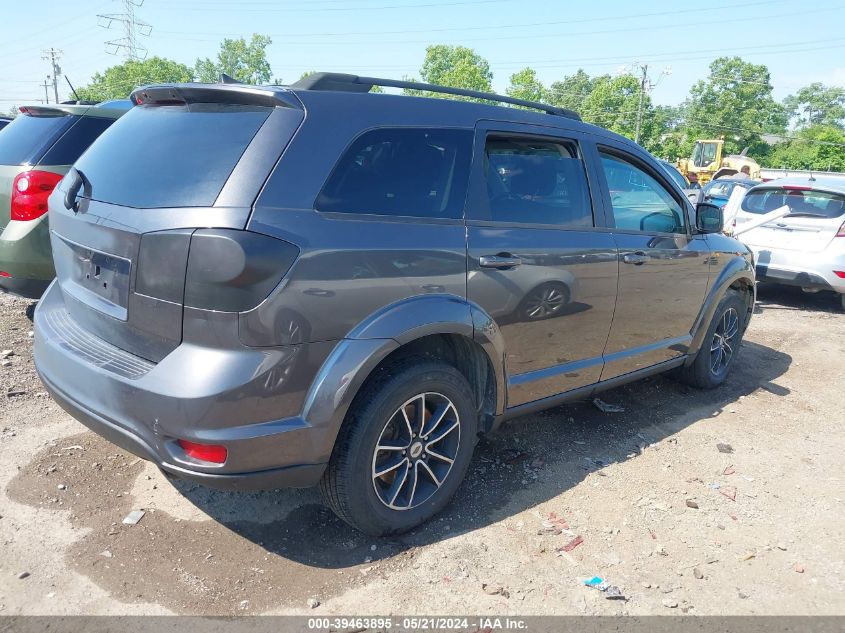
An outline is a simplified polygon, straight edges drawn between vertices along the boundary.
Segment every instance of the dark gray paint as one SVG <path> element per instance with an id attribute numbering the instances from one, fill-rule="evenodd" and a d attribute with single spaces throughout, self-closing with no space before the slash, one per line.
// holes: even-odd
<path id="1" fill-rule="evenodd" d="M 226 488 L 313 484 L 319 479 L 347 410 L 374 367 L 402 346 L 434 333 L 456 335 L 476 346 L 492 372 L 494 424 L 514 415 L 592 393 L 690 361 L 725 289 L 737 284 L 748 289 L 749 310 L 753 301 L 753 273 L 748 249 L 725 236 L 693 234 L 693 208 L 665 174 L 659 179 L 684 203 L 690 227 L 682 236 L 616 232 L 595 144 L 611 145 L 661 173 L 649 154 L 626 139 L 572 119 L 486 105 L 385 95 L 268 89 L 286 105 L 275 110 L 245 152 L 213 207 L 135 210 L 81 199 L 78 215 L 63 207 L 61 185 L 49 201 L 53 237 L 130 261 L 124 321 L 73 295 L 71 261 L 56 266 L 64 271 L 39 304 L 35 318 L 37 371 L 63 406 L 96 431 L 175 474 Z M 362 132 L 380 126 L 431 126 L 476 130 L 475 159 L 466 208 L 469 220 L 432 220 L 316 212 L 313 202 L 344 149 Z M 595 227 L 574 230 L 478 221 L 472 213 L 483 184 L 479 179 L 483 137 L 487 130 L 527 133 L 577 141 L 587 164 Z M 185 308 L 179 296 L 193 231 L 205 228 L 246 229 L 288 241 L 301 253 L 278 286 L 256 307 L 240 313 Z M 570 295 L 570 308 L 554 318 L 530 322 L 519 309 L 525 295 L 546 283 L 564 283 Z M 194 462 L 178 449 L 176 438 L 227 445 L 230 458 L 222 467 Z M 480 257 L 505 253 L 520 257 L 523 264 L 509 271 L 479 267 Z M 139 248 L 149 240 L 156 270 L 139 272 Z M 86 347 L 63 339 L 70 330 L 100 342 Z M 169 245 L 154 243 L 161 231 L 176 231 Z M 642 266 L 625 263 L 625 255 L 643 252 Z M 128 374 L 109 370 L 108 361 L 127 363 Z M 48 327 L 70 319 L 74 328 Z"/>

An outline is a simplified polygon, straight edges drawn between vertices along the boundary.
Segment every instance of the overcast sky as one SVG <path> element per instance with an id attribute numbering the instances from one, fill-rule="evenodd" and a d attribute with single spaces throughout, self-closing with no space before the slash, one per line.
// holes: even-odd
<path id="1" fill-rule="evenodd" d="M 512 73 L 527 65 L 535 68 L 546 85 L 581 68 L 591 74 L 614 73 L 636 61 L 650 63 L 655 79 L 667 65 L 672 70 L 653 91 L 654 102 L 673 105 L 683 100 L 694 80 L 706 76 L 708 63 L 717 55 L 734 54 L 769 67 L 778 100 L 813 80 L 845 86 L 845 2 L 841 0 L 798 1 L 787 0 L 693 3 L 604 0 L 581 2 L 540 0 L 146 0 L 136 10 L 136 18 L 152 25 L 151 36 L 138 38 L 150 53 L 193 65 L 197 57 L 214 56 L 222 38 L 267 34 L 274 39 L 268 55 L 275 75 L 288 83 L 307 70 L 327 70 L 396 78 L 418 74 L 427 43 L 443 43 L 468 45 L 490 61 L 496 90 L 503 92 Z M 1 0 L 0 5 L 0 110 L 44 97 L 43 80 L 51 70 L 41 51 L 51 47 L 62 50 L 60 66 L 74 84 L 85 85 L 93 73 L 123 60 L 105 52 L 105 41 L 124 36 L 118 23 L 108 30 L 98 26 L 97 14 L 124 12 L 124 0 Z M 67 99 L 68 87 L 62 79 L 60 98 Z"/>

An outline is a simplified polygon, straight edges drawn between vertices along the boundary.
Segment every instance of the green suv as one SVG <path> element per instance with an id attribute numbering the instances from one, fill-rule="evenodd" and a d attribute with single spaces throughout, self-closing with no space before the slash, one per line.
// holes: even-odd
<path id="1" fill-rule="evenodd" d="M 48 197 L 70 167 L 101 133 L 133 105 L 127 100 L 115 100 L 96 105 L 72 105 L 68 104 L 25 106 L 20 108 L 21 114 L 0 132 L 0 290 L 31 298 L 39 298 L 55 275 L 46 216 Z"/>

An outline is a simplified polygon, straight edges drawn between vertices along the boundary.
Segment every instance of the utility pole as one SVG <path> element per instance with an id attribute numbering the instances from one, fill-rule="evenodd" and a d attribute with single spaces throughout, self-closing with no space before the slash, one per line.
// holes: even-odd
<path id="1" fill-rule="evenodd" d="M 109 30 L 115 24 L 123 24 L 124 37 L 105 42 L 106 53 L 116 55 L 123 50 L 127 60 L 142 60 L 146 58 L 147 50 L 138 40 L 139 36 L 149 37 L 152 29 L 151 25 L 136 18 L 135 9 L 143 5 L 144 0 L 121 0 L 125 12 L 117 14 L 98 14 L 98 25 Z"/>
<path id="2" fill-rule="evenodd" d="M 43 85 L 45 92 L 45 103 L 49 105 L 49 97 L 48 88 L 50 85 L 49 78 L 49 74 L 42 85 Z"/>
<path id="3" fill-rule="evenodd" d="M 61 73 L 61 69 L 57 62 L 62 53 L 62 51 L 51 48 L 49 50 L 43 51 L 42 59 L 49 60 L 52 66 L 52 80 L 54 92 L 55 103 L 59 103 L 58 90 L 58 77 Z"/>
<path id="4" fill-rule="evenodd" d="M 644 102 L 644 98 L 646 94 L 651 92 L 660 82 L 664 76 L 671 74 L 671 67 L 667 66 L 654 81 L 649 77 L 648 72 L 649 67 L 648 64 L 642 64 L 636 61 L 629 70 L 637 70 L 641 73 L 640 82 L 640 89 L 635 132 L 635 142 L 639 143 L 640 141 Z"/>

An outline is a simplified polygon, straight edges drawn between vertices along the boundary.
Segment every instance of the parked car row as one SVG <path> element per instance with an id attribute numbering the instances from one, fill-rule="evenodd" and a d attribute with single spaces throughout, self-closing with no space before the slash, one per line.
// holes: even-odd
<path id="1" fill-rule="evenodd" d="M 693 386 L 712 389 L 727 380 L 756 297 L 752 250 L 722 233 L 722 210 L 708 202 L 693 205 L 662 165 L 632 141 L 581 121 L 575 113 L 545 104 L 438 86 L 320 73 L 287 87 L 191 84 L 148 86 L 132 92 L 132 107 L 90 145 L 49 195 L 49 233 L 56 276 L 35 309 L 35 364 L 43 383 L 59 403 L 85 425 L 172 475 L 231 490 L 319 485 L 325 502 L 347 523 L 369 534 L 393 534 L 415 527 L 448 505 L 467 471 L 477 437 L 508 419 L 671 369 Z M 368 92 L 374 85 L 408 87 L 524 106 L 520 108 Z"/>
<path id="2" fill-rule="evenodd" d="M 31 298 L 39 298 L 55 276 L 46 219 L 48 197 L 69 168 L 100 134 L 131 107 L 131 101 L 106 102 L 97 106 L 77 105 L 25 106 L 20 109 L 20 114 L 0 134 L 0 289 Z"/>

